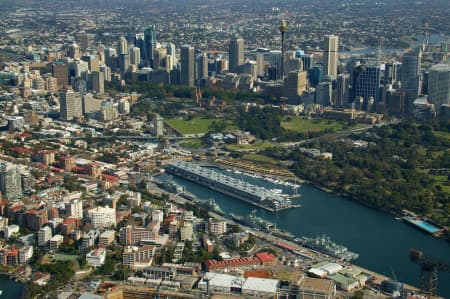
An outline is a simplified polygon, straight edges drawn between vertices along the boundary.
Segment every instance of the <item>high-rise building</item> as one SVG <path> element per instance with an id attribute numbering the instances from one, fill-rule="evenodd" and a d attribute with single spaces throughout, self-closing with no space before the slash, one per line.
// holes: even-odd
<path id="1" fill-rule="evenodd" d="M 166 47 L 167 56 L 168 55 L 170 55 L 171 56 L 173 61 L 173 65 L 176 65 L 178 62 L 176 55 L 176 48 L 174 44 L 172 43 L 167 43 L 165 47 Z M 169 69 L 168 66 L 167 68 Z"/>
<path id="2" fill-rule="evenodd" d="M 81 50 L 84 51 L 86 51 L 89 47 L 89 38 L 86 32 L 80 32 L 79 37 Z"/>
<path id="3" fill-rule="evenodd" d="M 12 163 L 6 162 L 2 162 L 0 165 L 0 190 L 3 198 L 12 199 L 21 198 L 23 194 L 22 192 L 21 177 L 20 171 L 18 167 Z"/>
<path id="4" fill-rule="evenodd" d="M 431 67 L 428 77 L 428 92 L 431 103 L 435 105 L 437 111 L 439 111 L 442 105 L 450 105 L 450 65 L 446 64 L 438 64 Z"/>
<path id="5" fill-rule="evenodd" d="M 390 62 L 385 64 L 384 80 L 384 84 L 392 84 L 396 82 L 400 79 L 400 75 L 401 63 L 394 61 L 395 62 Z"/>
<path id="6" fill-rule="evenodd" d="M 278 50 L 271 50 L 269 53 L 269 67 L 273 69 L 276 74 L 276 79 L 282 78 L 281 77 L 281 70 L 283 61 L 282 56 L 282 52 Z"/>
<path id="7" fill-rule="evenodd" d="M 80 117 L 82 114 L 82 103 L 80 95 L 72 90 L 67 89 L 60 92 L 60 119 L 64 121 L 70 121 L 77 117 Z"/>
<path id="8" fill-rule="evenodd" d="M 144 59 L 145 45 L 145 38 L 144 33 L 137 33 L 135 37 L 134 46 L 140 49 L 140 54 Z"/>
<path id="9" fill-rule="evenodd" d="M 240 67 L 244 62 L 244 39 L 235 37 L 230 40 L 229 45 L 229 72 L 234 73 L 239 73 L 240 71 Z"/>
<path id="10" fill-rule="evenodd" d="M 140 64 L 141 56 L 141 51 L 139 47 L 133 47 L 131 51 L 130 61 L 130 65 L 131 64 L 138 66 Z"/>
<path id="11" fill-rule="evenodd" d="M 81 59 L 86 62 L 88 63 L 89 69 L 91 72 L 98 71 L 99 71 L 100 61 L 99 56 L 97 55 L 83 55 Z"/>
<path id="12" fill-rule="evenodd" d="M 284 79 L 284 95 L 290 100 L 296 100 L 307 88 L 307 73 L 304 71 L 291 71 Z"/>
<path id="13" fill-rule="evenodd" d="M 69 45 L 68 50 L 68 57 L 72 58 L 73 59 L 80 59 L 81 55 L 80 48 L 76 43 L 72 43 L 74 44 Z"/>
<path id="14" fill-rule="evenodd" d="M 353 70 L 352 83 L 352 90 L 351 97 L 350 101 L 352 101 L 357 97 L 362 97 L 366 103 L 372 96 L 377 104 L 380 100 L 380 91 L 381 73 L 379 65 L 359 65 Z"/>
<path id="15" fill-rule="evenodd" d="M 90 77 L 91 79 L 91 90 L 97 93 L 104 93 L 104 73 L 102 72 L 94 71 L 96 72 L 92 72 Z"/>
<path id="16" fill-rule="evenodd" d="M 181 48 L 180 56 L 181 60 L 181 85 L 192 87 L 194 86 L 194 48 L 189 45 L 183 45 Z"/>
<path id="17" fill-rule="evenodd" d="M 165 60 L 167 56 L 167 53 L 166 48 L 156 48 L 155 50 L 154 48 L 153 65 L 153 69 L 156 70 L 157 70 L 166 66 L 166 62 Z"/>
<path id="18" fill-rule="evenodd" d="M 401 74 L 401 78 L 402 88 L 406 93 L 407 100 L 406 105 L 407 113 L 411 115 L 413 108 L 413 103 L 419 95 L 419 79 L 421 60 L 422 53 L 420 49 L 416 52 L 411 52 L 404 55 L 402 59 Z"/>
<path id="19" fill-rule="evenodd" d="M 153 67 L 154 50 L 156 47 L 157 40 L 156 39 L 156 26 L 152 25 L 144 31 L 144 36 L 145 50 L 143 54 L 144 60 L 148 63 L 145 63 L 149 66 Z"/>
<path id="20" fill-rule="evenodd" d="M 119 54 L 119 67 L 121 74 L 125 74 L 128 70 L 130 62 L 128 54 Z"/>
<path id="21" fill-rule="evenodd" d="M 333 77 L 335 80 L 337 77 L 338 53 L 338 36 L 334 35 L 328 35 L 325 37 L 324 44 L 323 67 L 323 71 L 324 75 L 328 75 Z"/>
<path id="22" fill-rule="evenodd" d="M 303 70 L 307 71 L 313 67 L 314 65 L 314 55 L 312 54 L 301 54 L 300 57 L 302 59 L 303 65 Z"/>
<path id="23" fill-rule="evenodd" d="M 99 112 L 101 107 L 102 100 L 98 99 L 95 99 L 91 93 L 86 93 L 88 94 L 84 94 L 82 98 L 82 108 L 83 114 Z"/>
<path id="24" fill-rule="evenodd" d="M 283 79 L 285 75 L 285 35 L 287 31 L 287 25 L 285 20 L 282 20 L 279 30 L 281 34 L 281 56 L 281 67 L 280 71 L 281 79 Z"/>
<path id="25" fill-rule="evenodd" d="M 323 74 L 323 70 L 321 65 L 317 65 L 313 67 L 308 71 L 308 76 L 309 82 L 312 87 L 316 87 L 322 80 Z"/>
<path id="26" fill-rule="evenodd" d="M 316 103 L 325 106 L 330 106 L 332 103 L 332 83 L 330 82 L 320 82 L 316 87 Z"/>
<path id="27" fill-rule="evenodd" d="M 52 77 L 56 78 L 57 82 L 57 88 L 59 89 L 67 87 L 69 85 L 68 76 L 69 76 L 68 65 L 61 61 L 58 61 L 52 64 Z"/>
<path id="28" fill-rule="evenodd" d="M 344 74 L 339 74 L 337 77 L 336 90 L 337 88 L 336 96 L 336 100 L 334 104 L 334 106 L 339 107 L 344 107 L 347 103 L 348 105 L 349 98 L 348 100 L 349 95 L 349 91 L 350 75 L 346 73 Z"/>
<path id="29" fill-rule="evenodd" d="M 126 39 L 124 38 L 126 37 L 121 36 L 118 41 L 117 44 L 117 52 L 119 55 L 122 54 L 128 54 L 128 44 Z"/>
<path id="30" fill-rule="evenodd" d="M 203 54 L 198 55 L 196 59 L 196 79 L 197 81 L 208 78 L 208 57 L 206 53 L 201 53 Z"/>

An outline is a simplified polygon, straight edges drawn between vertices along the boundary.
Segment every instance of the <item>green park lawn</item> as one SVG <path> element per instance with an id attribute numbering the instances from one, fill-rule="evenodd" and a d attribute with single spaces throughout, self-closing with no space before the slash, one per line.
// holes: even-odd
<path id="1" fill-rule="evenodd" d="M 169 119 L 165 120 L 165 123 L 171 127 L 178 132 L 184 135 L 197 134 L 207 133 L 211 124 L 215 121 L 223 121 L 221 120 L 217 120 L 213 118 L 205 118 L 197 117 L 190 120 L 186 120 L 177 118 Z M 236 127 L 227 120 L 227 129 L 236 129 Z"/>
<path id="2" fill-rule="evenodd" d="M 294 131 L 299 133 L 306 132 L 315 132 L 322 131 L 326 129 L 335 130 L 335 131 L 343 129 L 343 125 L 338 122 L 326 120 L 317 120 L 305 119 L 297 117 L 293 117 L 288 120 L 283 121 L 281 124 L 282 127 L 288 130 Z"/>

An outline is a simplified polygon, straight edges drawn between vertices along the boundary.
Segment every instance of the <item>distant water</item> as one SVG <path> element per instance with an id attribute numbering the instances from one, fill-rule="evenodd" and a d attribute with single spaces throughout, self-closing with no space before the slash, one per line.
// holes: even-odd
<path id="1" fill-rule="evenodd" d="M 3 292 L 3 293 L 0 297 L 2 299 L 18 299 L 22 298 L 24 289 L 23 285 L 14 281 L 15 280 L 10 280 L 7 276 L 1 275 L 0 276 L 0 288 Z"/>
<path id="2" fill-rule="evenodd" d="M 325 233 L 333 240 L 360 254 L 359 258 L 353 263 L 391 277 L 395 275 L 398 280 L 419 287 L 419 267 L 409 261 L 409 249 L 416 248 L 423 251 L 428 255 L 450 264 L 450 243 L 441 240 L 424 233 L 389 215 L 363 206 L 357 203 L 335 195 L 326 193 L 310 185 L 304 185 L 299 189 L 302 199 L 294 199 L 294 203 L 300 203 L 303 207 L 296 209 L 292 209 L 275 213 L 271 213 L 230 197 L 178 177 L 173 177 L 174 181 L 183 186 L 190 192 L 202 199 L 214 198 L 217 204 L 227 213 L 234 213 L 240 215 L 247 215 L 256 208 L 260 217 L 276 223 L 277 227 L 287 230 L 299 237 L 304 236 L 313 237 Z M 439 284 L 439 294 L 450 299 L 450 273 L 441 273 Z M 281 188 L 265 181 L 258 183 L 271 188 Z M 246 180 L 255 182 L 255 179 L 239 175 Z"/>

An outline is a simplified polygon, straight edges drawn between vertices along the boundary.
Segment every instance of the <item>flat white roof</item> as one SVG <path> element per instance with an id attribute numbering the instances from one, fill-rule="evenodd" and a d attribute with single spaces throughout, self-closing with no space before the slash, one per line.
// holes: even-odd
<path id="1" fill-rule="evenodd" d="M 242 285 L 244 281 L 243 279 L 239 277 L 226 274 L 208 272 L 204 275 L 206 276 L 200 280 L 199 285 L 206 284 L 206 281 L 203 279 L 209 280 L 209 286 L 214 287 L 223 287 L 228 288 L 232 286 L 242 286 Z"/>
<path id="2" fill-rule="evenodd" d="M 247 290 L 248 291 L 256 291 L 272 293 L 276 293 L 279 282 L 278 280 L 272 279 L 261 278 L 249 277 L 244 284 L 242 288 L 243 291 Z"/>
<path id="3" fill-rule="evenodd" d="M 325 271 L 329 273 L 330 274 L 337 272 L 343 269 L 344 268 L 340 265 L 336 263 L 329 263 L 325 265 L 324 265 L 321 267 L 320 268 Z"/>

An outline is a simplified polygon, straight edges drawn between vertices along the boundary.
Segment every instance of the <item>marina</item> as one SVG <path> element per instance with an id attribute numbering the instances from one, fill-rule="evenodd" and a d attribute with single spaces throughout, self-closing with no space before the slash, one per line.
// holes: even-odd
<path id="1" fill-rule="evenodd" d="M 391 215 L 368 208 L 350 200 L 320 190 L 309 184 L 304 184 L 300 189 L 302 209 L 290 209 L 274 213 L 262 209 L 258 209 L 258 217 L 273 223 L 276 228 L 294 235 L 294 239 L 283 235 L 286 240 L 300 239 L 304 236 L 313 238 L 325 233 L 333 241 L 359 254 L 359 257 L 352 262 L 357 265 L 374 271 L 386 276 L 392 276 L 393 268 L 398 280 L 415 286 L 419 285 L 419 270 L 415 264 L 410 262 L 408 253 L 411 248 L 417 248 L 440 260 L 450 263 L 450 244 L 429 234 L 425 233 L 403 221 L 398 221 Z M 173 180 L 198 198 L 205 199 L 212 197 L 226 214 L 233 214 L 240 217 L 248 216 L 255 209 L 253 205 L 240 201 L 196 183 L 174 175 Z M 250 182 L 270 189 L 275 188 L 272 183 L 262 179 L 249 177 L 232 171 L 218 170 Z M 441 273 L 438 294 L 446 298 L 450 298 L 450 284 L 445 283 L 450 280 L 450 273 Z"/>
<path id="2" fill-rule="evenodd" d="M 202 167 L 192 163 L 186 162 L 171 162 L 166 167 L 167 172 L 191 181 L 232 197 L 243 201 L 271 212 L 281 211 L 287 209 L 299 207 L 299 205 L 294 205 L 291 200 L 289 194 L 283 194 L 283 189 L 270 189 L 250 183 L 244 180 L 238 179 L 215 170 L 206 167 Z"/>

